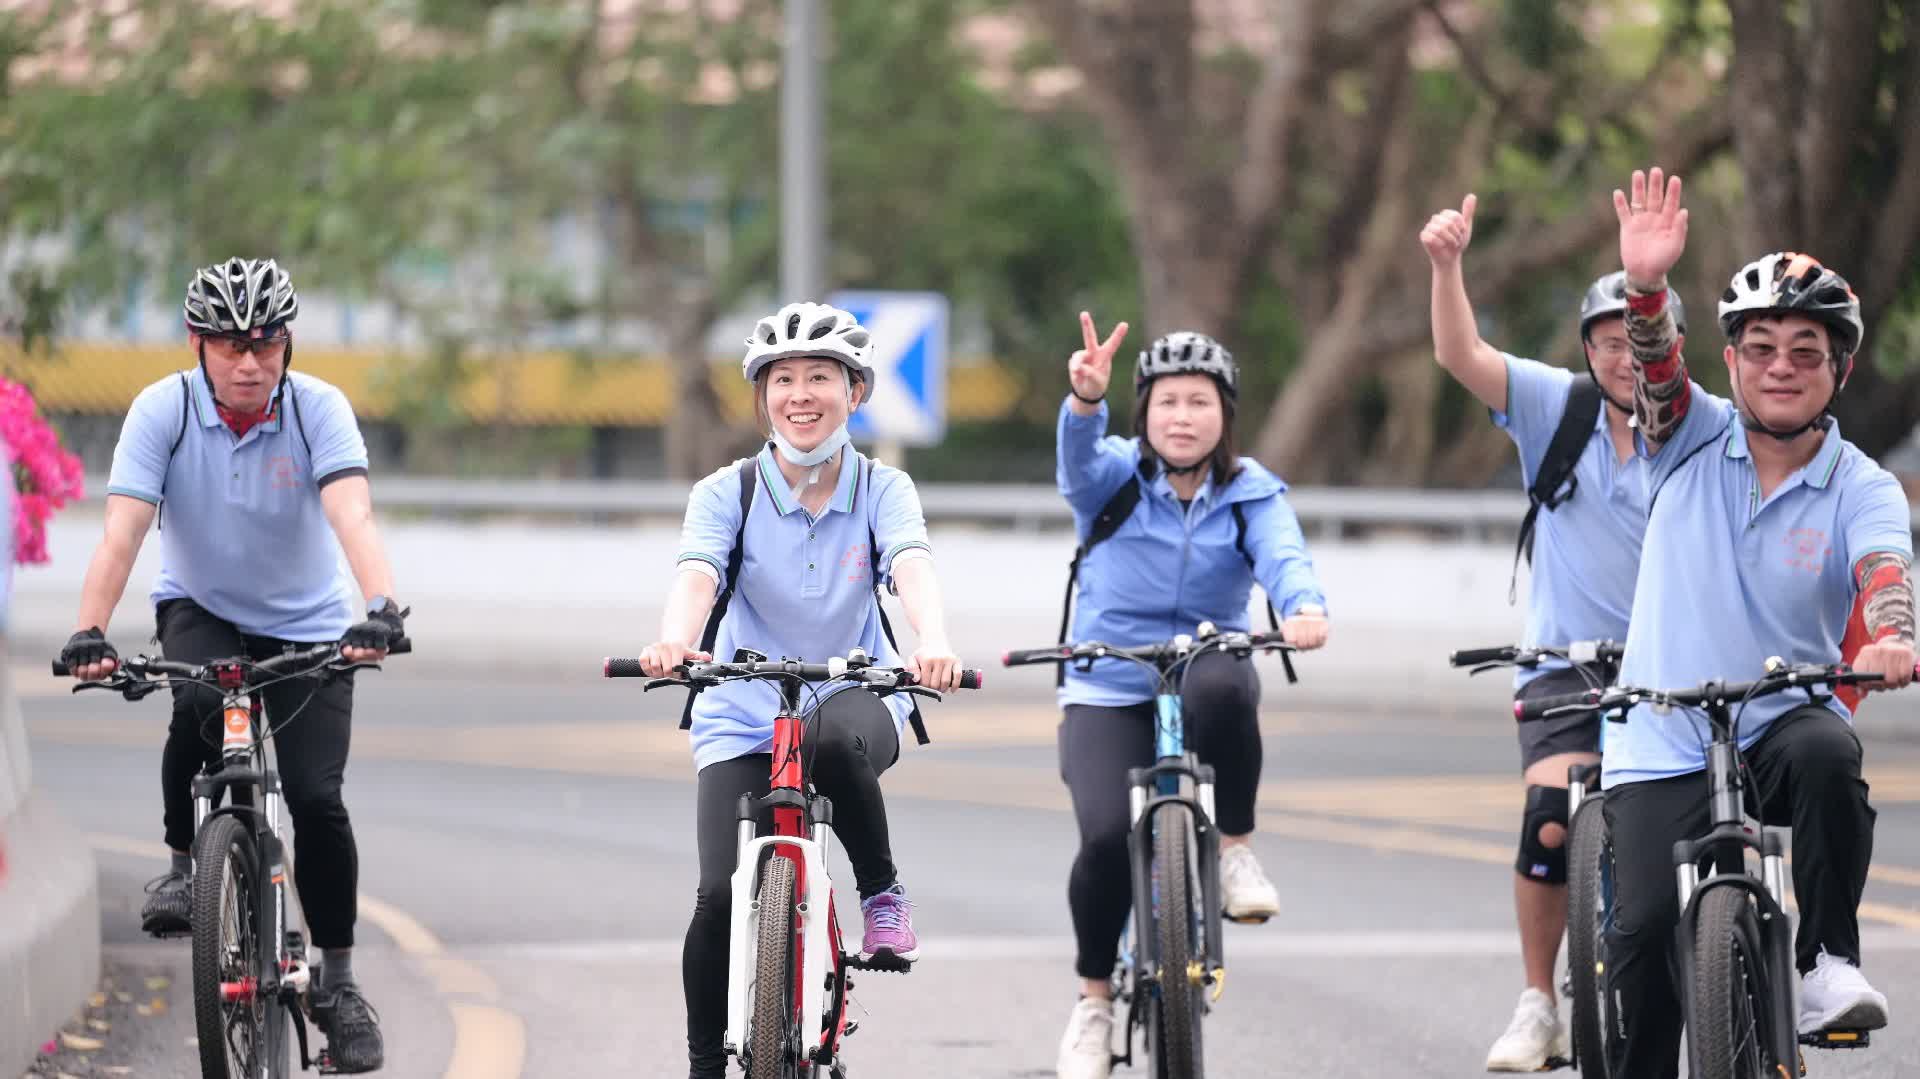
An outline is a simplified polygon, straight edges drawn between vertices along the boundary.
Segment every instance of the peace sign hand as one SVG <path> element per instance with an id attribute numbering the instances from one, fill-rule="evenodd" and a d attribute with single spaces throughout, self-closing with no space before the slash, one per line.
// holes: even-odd
<path id="1" fill-rule="evenodd" d="M 1069 362 L 1069 378 L 1074 393 L 1085 400 L 1096 401 L 1105 395 L 1110 381 L 1113 357 L 1128 330 L 1127 322 L 1119 322 L 1104 343 L 1099 338 L 1090 314 L 1084 311 L 1080 315 L 1084 348 L 1073 353 Z"/>

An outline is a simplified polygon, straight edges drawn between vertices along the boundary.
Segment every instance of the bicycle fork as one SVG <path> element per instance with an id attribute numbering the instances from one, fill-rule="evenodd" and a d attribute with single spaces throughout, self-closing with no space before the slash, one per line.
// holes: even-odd
<path id="1" fill-rule="evenodd" d="M 1153 930 L 1158 901 L 1153 880 L 1154 832 L 1161 824 L 1156 818 L 1171 806 L 1183 806 L 1193 811 L 1189 863 L 1185 869 L 1200 887 L 1193 900 L 1200 908 L 1204 952 L 1195 959 L 1202 965 L 1185 972 L 1185 977 L 1213 987 L 1215 1000 L 1223 989 L 1225 970 L 1220 952 L 1222 914 L 1216 893 L 1219 858 L 1218 832 L 1213 825 L 1213 772 L 1209 766 L 1176 761 L 1130 771 L 1130 806 L 1133 823 L 1131 833 L 1136 967 L 1164 985 L 1182 982 L 1181 972 L 1161 972 L 1157 938 Z M 1151 792 L 1155 779 L 1182 775 L 1193 778 L 1196 790 L 1194 798 Z"/>
<path id="2" fill-rule="evenodd" d="M 1793 959 L 1793 925 L 1785 909 L 1786 879 L 1783 834 L 1744 814 L 1744 785 L 1739 776 L 1735 743 L 1718 739 L 1709 746 L 1708 769 L 1712 826 L 1705 836 L 1676 842 L 1673 853 L 1681 914 L 1676 947 L 1683 999 L 1690 999 L 1694 976 L 1696 921 L 1701 898 L 1716 888 L 1736 888 L 1746 892 L 1752 901 L 1757 950 L 1762 969 L 1754 972 L 1765 990 L 1771 1039 L 1766 1049 L 1775 1065 L 1794 1070 L 1799 1059 L 1796 1004 L 1797 979 Z M 1757 880 L 1747 869 L 1746 853 L 1750 850 L 1760 855 L 1761 873 Z M 1701 864 L 1711 864 L 1712 872 L 1703 880 Z"/>

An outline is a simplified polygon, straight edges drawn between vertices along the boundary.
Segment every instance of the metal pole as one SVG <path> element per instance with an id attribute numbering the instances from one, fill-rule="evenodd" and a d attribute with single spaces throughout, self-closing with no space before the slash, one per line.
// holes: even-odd
<path id="1" fill-rule="evenodd" d="M 826 290 L 826 260 L 827 210 L 825 194 L 824 109 L 820 59 L 825 11 L 821 0 L 785 0 L 785 37 L 783 53 L 781 111 L 781 302 L 822 299 Z"/>

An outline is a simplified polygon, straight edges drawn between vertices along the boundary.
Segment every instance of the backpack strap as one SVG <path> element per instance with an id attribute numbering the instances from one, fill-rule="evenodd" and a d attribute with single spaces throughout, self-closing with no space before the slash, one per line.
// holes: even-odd
<path id="1" fill-rule="evenodd" d="M 1235 501 L 1230 506 L 1236 525 L 1236 546 L 1251 571 L 1255 566 L 1255 558 L 1246 546 L 1246 534 L 1247 524 L 1243 503 Z M 1288 683 L 1297 683 L 1298 679 L 1290 657 L 1290 653 L 1283 651 L 1279 653 Z M 1271 630 L 1279 631 L 1280 623 L 1269 594 L 1262 587 Z"/>
<path id="2" fill-rule="evenodd" d="M 711 609 L 697 650 L 710 654 L 736 588 L 744 557 L 744 532 L 755 494 L 758 473 L 756 456 L 743 459 L 737 468 L 740 477 L 739 522 L 728 558 L 724 582 Z M 680 726 L 682 730 L 691 728 L 693 706 L 697 694 L 690 690 L 683 711 Z"/>
<path id="3" fill-rule="evenodd" d="M 864 506 L 869 528 L 870 570 L 872 576 L 874 601 L 885 639 L 897 656 L 900 651 L 881 594 L 879 574 L 881 555 L 873 522 L 873 505 L 870 499 Z M 908 719 L 918 744 L 926 746 L 930 741 L 917 700 L 909 695 L 910 710 Z M 861 504 L 862 486 L 869 495 L 872 487 L 873 461 L 867 457 L 860 475 L 856 479 L 855 504 Z"/>
<path id="4" fill-rule="evenodd" d="M 312 449 L 304 425 L 304 421 L 295 402 L 294 380 L 289 375 L 284 378 L 284 398 L 288 413 L 292 418 L 297 432 L 308 459 L 308 469 L 312 470 Z"/>
<path id="5" fill-rule="evenodd" d="M 1528 490 L 1529 506 L 1520 526 L 1509 590 L 1509 604 L 1516 602 L 1518 565 L 1523 557 L 1531 564 L 1534 531 L 1540 509 L 1554 510 L 1577 492 L 1576 466 L 1588 443 L 1602 407 L 1602 393 L 1593 376 L 1575 377 L 1570 385 L 1563 415 L 1536 470 L 1535 477 Z"/>
<path id="6" fill-rule="evenodd" d="M 182 371 L 178 375 L 182 392 L 181 419 L 180 428 L 170 448 L 161 476 L 161 501 L 157 513 L 156 529 L 164 529 L 166 478 L 173 460 L 183 443 L 192 418 L 192 404 L 190 383 L 186 372 Z"/>
<path id="7" fill-rule="evenodd" d="M 1142 459 L 1134 477 L 1129 477 L 1102 507 L 1091 523 L 1087 537 L 1077 546 L 1069 565 L 1069 575 L 1064 594 L 1058 642 L 1063 645 L 1067 643 L 1079 569 L 1085 557 L 1098 545 L 1114 535 L 1132 514 L 1143 496 L 1144 485 L 1150 481 L 1149 466 Z M 1057 668 L 1056 686 L 1063 685 L 1066 669 L 1064 663 Z"/>

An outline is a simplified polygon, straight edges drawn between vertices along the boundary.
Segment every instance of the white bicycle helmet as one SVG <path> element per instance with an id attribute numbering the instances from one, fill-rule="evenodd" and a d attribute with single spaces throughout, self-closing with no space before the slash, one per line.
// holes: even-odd
<path id="1" fill-rule="evenodd" d="M 290 322 L 298 315 L 299 303 L 289 275 L 272 260 L 235 258 L 197 270 L 187 289 L 183 308 L 187 328 L 198 334 L 222 334 L 245 333 L 255 329 L 267 329 Z"/>
<path id="2" fill-rule="evenodd" d="M 1728 340 L 1733 340 L 1746 320 L 1755 315 L 1803 315 L 1828 327 L 1836 350 L 1837 386 L 1843 386 L 1852 369 L 1853 357 L 1865 334 L 1860 302 L 1845 279 L 1809 255 L 1784 251 L 1766 254 L 1735 273 L 1718 306 L 1719 320 Z"/>
<path id="3" fill-rule="evenodd" d="M 775 313 L 759 321 L 747 343 L 748 347 L 743 363 L 743 374 L 747 381 L 754 382 L 767 365 L 780 360 L 803 357 L 815 357 L 837 360 L 848 368 L 851 374 L 865 383 L 867 396 L 871 396 L 875 372 L 866 361 L 871 352 L 871 336 L 849 312 L 829 305 L 811 302 L 795 302 L 783 306 Z"/>

